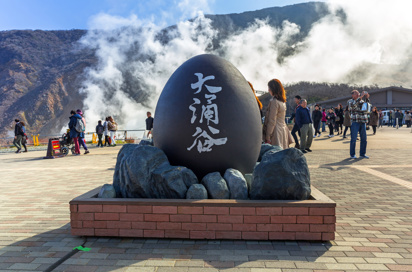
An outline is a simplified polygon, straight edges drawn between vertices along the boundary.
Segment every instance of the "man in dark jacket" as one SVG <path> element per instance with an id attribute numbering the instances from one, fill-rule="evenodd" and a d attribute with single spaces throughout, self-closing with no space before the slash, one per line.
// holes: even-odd
<path id="1" fill-rule="evenodd" d="M 152 117 L 151 116 L 151 112 L 147 112 L 146 127 L 146 137 L 149 138 L 149 137 L 152 133 L 153 125 L 154 118 Z"/>
<path id="2" fill-rule="evenodd" d="M 395 127 L 398 126 L 402 126 L 402 115 L 399 110 L 400 109 L 398 109 L 395 114 L 395 119 L 394 121 Z"/>
<path id="3" fill-rule="evenodd" d="M 72 109 L 71 113 L 69 125 L 68 124 L 70 131 L 70 136 L 73 140 L 75 145 L 75 155 L 80 155 L 80 151 L 79 138 L 80 132 L 76 131 L 75 127 L 78 120 L 79 118 L 81 122 L 82 121 L 82 117 L 73 110 Z"/>
<path id="4" fill-rule="evenodd" d="M 301 99 L 301 105 L 297 110 L 295 120 L 295 125 L 296 123 L 299 128 L 301 133 L 301 139 L 300 148 L 303 153 L 312 152 L 310 148 L 313 140 L 313 128 L 312 121 L 309 110 L 307 107 L 307 102 L 304 98 L 302 101 Z"/>
<path id="5" fill-rule="evenodd" d="M 15 119 L 16 124 L 15 125 L 14 133 L 15 135 L 13 143 L 16 146 L 17 150 L 15 153 L 21 153 L 21 147 L 22 139 L 24 135 L 24 132 L 21 124 L 19 120 L 17 119 Z"/>
<path id="6" fill-rule="evenodd" d="M 291 120 L 292 119 L 295 118 L 295 123 L 292 129 L 291 134 L 293 136 L 295 143 L 295 148 L 300 148 L 299 141 L 296 135 L 296 133 L 297 131 L 300 137 L 301 135 L 300 130 L 296 123 L 296 114 L 297 110 L 300 106 L 301 101 L 301 97 L 298 95 L 296 95 L 294 99 L 295 103 L 296 103 L 296 107 L 294 113 L 294 117 L 292 112 L 292 114 Z"/>
<path id="7" fill-rule="evenodd" d="M 104 126 L 102 125 L 102 121 L 100 120 L 99 119 L 98 124 L 96 127 L 96 133 L 98 137 L 98 143 L 97 147 L 103 147 L 102 138 L 104 131 Z"/>
<path id="8" fill-rule="evenodd" d="M 320 127 L 320 123 L 322 118 L 322 114 L 320 110 L 319 109 L 319 105 L 317 105 L 316 104 L 315 109 L 312 114 L 312 119 L 314 123 L 315 132 L 314 137 L 317 137 L 317 133 L 320 137 L 321 135 L 321 133 L 319 129 Z"/>

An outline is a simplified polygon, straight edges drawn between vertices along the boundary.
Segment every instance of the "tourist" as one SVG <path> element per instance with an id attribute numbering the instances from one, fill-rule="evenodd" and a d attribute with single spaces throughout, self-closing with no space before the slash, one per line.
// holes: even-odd
<path id="1" fill-rule="evenodd" d="M 68 125 L 70 130 L 70 138 L 72 138 L 74 142 L 75 146 L 75 154 L 73 155 L 80 155 L 80 148 L 78 138 L 79 140 L 79 135 L 80 133 L 75 129 L 78 119 L 82 120 L 82 117 L 73 110 L 69 113 L 71 114 L 70 119 L 70 121 Z"/>
<path id="2" fill-rule="evenodd" d="M 84 150 L 85 148 L 85 153 L 83 154 L 87 154 L 90 153 L 90 152 L 87 147 L 85 140 L 85 136 L 86 122 L 82 112 L 79 108 L 76 112 L 78 114 L 81 116 L 84 125 L 84 129 L 83 131 L 79 133 L 79 137 L 78 142 L 79 140 L 79 145 L 83 146 Z"/>
<path id="3" fill-rule="evenodd" d="M 411 127 L 411 125 L 412 115 L 410 111 L 406 111 L 405 116 L 405 123 L 407 127 L 407 128 Z"/>
<path id="4" fill-rule="evenodd" d="M 293 118 L 294 120 L 294 125 L 292 129 L 291 134 L 293 137 L 295 144 L 295 148 L 300 149 L 299 142 L 299 141 L 296 135 L 296 132 L 298 132 L 299 137 L 301 136 L 300 131 L 296 123 L 296 114 L 297 110 L 300 106 L 301 97 L 298 95 L 296 95 L 294 99 L 294 101 L 296 105 Z"/>
<path id="5" fill-rule="evenodd" d="M 365 158 L 369 158 L 366 154 L 367 141 L 366 128 L 366 124 L 368 121 L 368 117 L 366 111 L 363 111 L 362 108 L 363 103 L 369 103 L 369 94 L 366 92 L 362 92 L 362 95 L 356 90 L 351 91 L 352 99 L 348 100 L 348 104 L 352 122 L 351 131 L 350 152 L 350 156 L 353 160 L 357 158 L 355 154 L 356 140 L 359 132 L 361 140 L 360 145 L 360 157 Z"/>
<path id="6" fill-rule="evenodd" d="M 264 142 L 273 145 L 277 145 L 285 149 L 289 148 L 290 144 L 294 143 L 290 132 L 285 122 L 286 108 L 286 96 L 285 91 L 281 83 L 278 79 L 273 79 L 268 82 L 268 91 L 271 96 L 269 104 L 267 108 L 264 122 L 262 134 Z"/>
<path id="7" fill-rule="evenodd" d="M 393 124 L 392 123 L 393 127 L 396 127 L 396 114 L 397 110 L 396 107 L 392 113 L 391 118 L 392 116 Z"/>
<path id="8" fill-rule="evenodd" d="M 343 138 L 347 138 L 346 135 L 348 128 L 349 130 L 351 126 L 351 122 L 350 113 L 347 105 L 344 112 L 344 120 L 343 124 L 345 127 L 344 133 L 343 134 Z"/>
<path id="9" fill-rule="evenodd" d="M 313 140 L 313 122 L 310 116 L 310 112 L 308 108 L 307 107 L 307 102 L 305 99 L 301 100 L 301 105 L 297 110 L 295 119 L 301 133 L 300 134 L 301 140 L 300 144 L 300 148 L 303 153 L 312 152 L 310 148 Z"/>
<path id="10" fill-rule="evenodd" d="M 17 150 L 15 153 L 21 153 L 21 147 L 22 139 L 24 135 L 23 129 L 19 119 L 15 119 L 15 123 L 14 135 L 15 133 L 13 144 L 16 146 Z"/>
<path id="11" fill-rule="evenodd" d="M 320 124 L 322 117 L 322 113 L 319 109 L 319 105 L 315 105 L 315 109 L 312 113 L 312 119 L 314 123 L 314 127 L 315 131 L 314 137 L 321 136 L 320 128 Z"/>
<path id="12" fill-rule="evenodd" d="M 388 127 L 392 126 L 393 124 L 392 110 L 390 110 L 388 114 L 388 119 L 389 119 L 388 123 Z"/>
<path id="13" fill-rule="evenodd" d="M 376 107 L 374 107 L 370 115 L 370 125 L 372 126 L 373 130 L 373 135 L 377 134 L 376 133 L 376 129 L 378 125 L 379 121 L 379 114 Z"/>
<path id="14" fill-rule="evenodd" d="M 328 137 L 330 138 L 334 137 L 334 130 L 336 115 L 334 111 L 333 107 L 329 109 L 327 115 L 326 114 L 327 124 L 329 128 L 329 133 Z"/>
<path id="15" fill-rule="evenodd" d="M 152 138 L 152 134 L 154 118 L 152 117 L 151 116 L 151 112 L 147 112 L 147 119 L 145 120 L 146 122 L 146 130 L 145 137 L 148 138 Z"/>
<path id="16" fill-rule="evenodd" d="M 110 136 L 111 142 L 110 146 L 116 146 L 115 135 L 115 134 L 117 130 L 117 124 L 114 120 L 113 117 L 109 116 L 108 119 L 108 129 L 110 133 Z"/>
<path id="17" fill-rule="evenodd" d="M 104 133 L 104 126 L 102 125 L 102 121 L 100 120 L 99 119 L 98 124 L 96 127 L 96 133 L 98 137 L 98 143 L 97 147 L 101 146 L 99 147 L 103 148 L 102 137 Z"/>
<path id="18" fill-rule="evenodd" d="M 394 127 L 401 126 L 401 114 L 398 108 L 395 113 L 395 116 Z"/>
<path id="19" fill-rule="evenodd" d="M 21 121 L 20 124 L 21 124 L 24 135 L 23 135 L 21 144 L 24 148 L 25 150 L 22 152 L 28 152 L 26 144 L 27 144 L 27 137 L 28 139 L 26 132 L 25 123 Z"/>
<path id="20" fill-rule="evenodd" d="M 379 110 L 379 123 L 378 127 L 382 127 L 383 125 L 383 114 L 382 110 Z"/>
<path id="21" fill-rule="evenodd" d="M 322 132 L 326 132 L 326 123 L 327 121 L 326 117 L 327 113 L 326 112 L 326 108 L 323 108 L 322 111 L 322 120 L 321 118 L 322 126 Z"/>
<path id="22" fill-rule="evenodd" d="M 403 125 L 404 114 L 403 114 L 402 110 L 399 110 L 400 114 L 399 126 L 402 127 Z"/>
<path id="23" fill-rule="evenodd" d="M 343 121 L 344 117 L 343 108 L 342 104 L 339 104 L 337 108 L 335 110 L 336 117 L 335 121 L 336 125 L 336 131 L 338 132 L 337 135 L 342 134 L 343 130 Z"/>
<path id="24" fill-rule="evenodd" d="M 108 126 L 108 116 L 107 118 L 106 116 L 105 121 L 103 124 L 104 130 L 105 142 L 104 146 L 108 145 L 109 147 L 110 145 L 110 140 Z"/>

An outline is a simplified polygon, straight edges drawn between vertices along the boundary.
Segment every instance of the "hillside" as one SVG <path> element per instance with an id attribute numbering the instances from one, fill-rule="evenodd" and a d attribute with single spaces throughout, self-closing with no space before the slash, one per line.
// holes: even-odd
<path id="1" fill-rule="evenodd" d="M 86 32 L 82 30 L 60 31 L 17 31 L 0 31 L 0 115 L 4 118 L 0 118 L 0 135 L 5 135 L 7 130 L 12 128 L 14 119 L 19 118 L 27 124 L 27 129 L 32 133 L 48 133 L 55 132 L 60 123 L 67 122 L 70 108 L 82 106 L 82 98 L 77 91 L 81 83 L 83 70 L 95 63 L 96 59 L 91 51 L 77 49 L 76 43 Z"/>
<path id="2" fill-rule="evenodd" d="M 90 49 L 80 48 L 78 42 L 82 36 L 86 34 L 86 30 L 49 31 L 33 30 L 13 30 L 0 32 L 0 114 L 4 117 L 0 119 L 0 137 L 9 136 L 13 126 L 13 119 L 18 118 L 25 121 L 29 133 L 56 134 L 67 121 L 70 109 L 82 108 L 83 98 L 79 92 L 84 75 L 84 70 L 97 64 L 98 59 Z M 256 19 L 267 19 L 270 25 L 280 27 L 284 19 L 297 24 L 301 27 L 301 35 L 306 35 L 312 24 L 318 20 L 328 12 L 325 3 L 306 3 L 291 6 L 270 8 L 237 14 L 219 15 L 207 15 L 212 21 L 212 26 L 220 32 L 214 43 L 219 44 L 219 40 L 230 34 L 245 28 Z M 140 102 L 147 97 L 131 86 L 125 86 L 136 93 L 131 96 Z M 165 30 L 164 37 L 158 38 L 167 42 L 167 31 L 172 30 L 173 26 Z"/>

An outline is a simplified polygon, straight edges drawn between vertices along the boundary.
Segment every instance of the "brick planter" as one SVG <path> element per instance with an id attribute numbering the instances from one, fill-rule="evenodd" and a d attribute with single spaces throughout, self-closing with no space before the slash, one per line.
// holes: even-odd
<path id="1" fill-rule="evenodd" d="M 233 200 L 194 200 L 154 199 L 101 199 L 96 197 L 101 188 L 99 187 L 70 201 L 71 221 L 71 235 L 86 236 L 139 237 L 150 238 L 210 239 L 274 240 L 308 240 L 315 241 L 335 239 L 335 226 L 336 222 L 335 211 L 336 203 L 312 186 L 311 199 L 303 201 Z"/>

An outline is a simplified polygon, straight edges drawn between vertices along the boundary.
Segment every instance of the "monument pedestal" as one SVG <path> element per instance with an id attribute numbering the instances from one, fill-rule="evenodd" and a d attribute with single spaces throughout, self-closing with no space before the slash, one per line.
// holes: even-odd
<path id="1" fill-rule="evenodd" d="M 215 199 L 197 200 L 175 199 L 151 199 L 113 198 L 107 199 L 97 198 L 100 187 L 90 191 L 70 201 L 71 221 L 71 235 L 86 236 L 99 236 L 149 238 L 207 239 L 270 240 L 293 240 L 326 241 L 335 239 L 336 219 L 335 213 L 336 203 L 312 186 L 311 199 L 302 201 L 286 200 L 237 200 Z"/>

